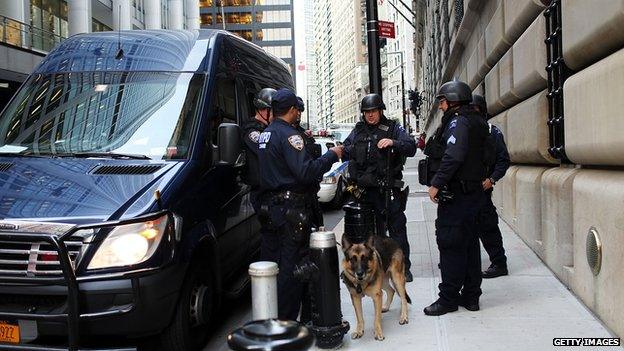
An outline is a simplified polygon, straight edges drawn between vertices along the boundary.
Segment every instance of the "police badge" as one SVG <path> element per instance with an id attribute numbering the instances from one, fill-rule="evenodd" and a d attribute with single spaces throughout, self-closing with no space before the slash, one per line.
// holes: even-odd
<path id="1" fill-rule="evenodd" d="M 299 135 L 293 135 L 288 138 L 289 143 L 296 149 L 300 151 L 303 150 L 304 146 L 304 142 L 301 136 Z"/>

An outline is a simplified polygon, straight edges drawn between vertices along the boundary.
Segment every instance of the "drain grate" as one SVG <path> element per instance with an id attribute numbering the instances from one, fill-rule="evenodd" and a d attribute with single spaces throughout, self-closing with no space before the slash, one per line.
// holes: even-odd
<path id="1" fill-rule="evenodd" d="M 591 227 L 588 233 L 586 241 L 586 251 L 587 261 L 590 268 L 596 277 L 599 273 L 601 268 L 602 252 L 602 244 L 598 233 L 595 227 Z"/>

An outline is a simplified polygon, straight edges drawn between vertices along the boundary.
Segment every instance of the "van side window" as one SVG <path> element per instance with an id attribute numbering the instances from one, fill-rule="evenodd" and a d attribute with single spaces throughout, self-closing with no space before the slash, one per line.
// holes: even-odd
<path id="1" fill-rule="evenodd" d="M 242 110 L 247 112 L 247 116 L 245 115 L 242 116 L 243 119 L 252 118 L 255 114 L 255 107 L 253 101 L 260 88 L 259 84 L 248 79 L 244 79 L 239 81 L 239 91 L 243 101 L 239 101 L 239 104 Z"/>
<path id="2" fill-rule="evenodd" d="M 237 124 L 237 108 L 235 86 L 234 81 L 229 79 L 220 79 L 216 82 L 215 93 L 210 112 L 210 118 L 211 140 L 212 144 L 216 145 L 219 125 L 222 123 L 232 123 Z"/>

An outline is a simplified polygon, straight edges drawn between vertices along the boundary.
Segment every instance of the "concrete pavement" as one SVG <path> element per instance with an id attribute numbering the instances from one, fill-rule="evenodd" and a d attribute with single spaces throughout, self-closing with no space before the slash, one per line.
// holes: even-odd
<path id="1" fill-rule="evenodd" d="M 614 336 L 577 299 L 574 295 L 561 284 L 544 264 L 504 222 L 500 223 L 509 265 L 510 276 L 483 281 L 480 312 L 470 312 L 460 307 L 459 311 L 438 317 L 425 316 L 422 309 L 437 298 L 437 286 L 440 281 L 440 273 L 437 267 L 439 257 L 435 239 L 435 229 L 436 205 L 429 201 L 425 188 L 419 185 L 417 179 L 417 157 L 409 160 L 404 173 L 411 190 L 406 212 L 408 220 L 408 234 L 411 247 L 412 272 L 415 281 L 406 285 L 412 300 L 409 311 L 409 324 L 402 326 L 398 324 L 400 302 L 396 297 L 389 312 L 383 314 L 382 324 L 385 337 L 384 341 L 375 341 L 373 335 L 373 304 L 370 298 L 364 298 L 365 335 L 360 339 L 352 340 L 347 334 L 343 348 L 347 350 L 493 350 L 554 350 L 571 349 L 553 346 L 553 338 L 608 337 Z M 222 326 L 205 350 L 227 350 L 224 331 L 234 329 L 250 316 L 249 310 L 246 315 L 237 317 L 234 325 Z M 355 315 L 348 292 L 342 285 L 342 311 L 345 319 L 355 328 Z M 623 349 L 615 347 L 581 347 L 576 349 L 598 350 L 605 349 Z M 482 251 L 483 269 L 489 265 L 486 252 Z M 338 238 L 342 233 L 342 221 L 334 228 Z"/>

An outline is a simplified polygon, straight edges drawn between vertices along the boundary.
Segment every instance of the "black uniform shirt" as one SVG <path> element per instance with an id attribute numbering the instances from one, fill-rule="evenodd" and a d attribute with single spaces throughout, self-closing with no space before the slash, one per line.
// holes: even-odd
<path id="1" fill-rule="evenodd" d="M 430 184 L 438 189 L 448 184 L 462 164 L 465 160 L 469 147 L 469 130 L 470 126 L 467 117 L 455 112 L 454 113 L 442 134 L 442 139 L 446 144 L 446 148 L 438 169 L 434 177 Z"/>
<path id="2" fill-rule="evenodd" d="M 504 139 L 502 132 L 495 126 L 491 124 L 491 134 L 493 135 L 496 145 L 496 161 L 493 168 L 490 178 L 496 182 L 502 178 L 503 178 L 506 172 L 510 165 L 510 159 L 506 145 Z"/>
<path id="3" fill-rule="evenodd" d="M 317 183 L 319 177 L 329 170 L 334 162 L 338 161 L 338 157 L 333 151 L 329 151 L 314 161 L 305 149 L 304 140 L 296 129 L 285 121 L 278 118 L 268 126 L 259 137 L 259 158 L 262 189 L 270 191 L 292 190 L 298 192 L 306 192 L 310 185 Z"/>
<path id="4" fill-rule="evenodd" d="M 260 187 L 258 152 L 258 143 L 259 137 L 266 127 L 266 126 L 254 118 L 253 118 L 244 124 L 243 129 L 243 139 L 247 153 L 247 168 L 244 177 L 249 184 L 253 187 Z"/>

